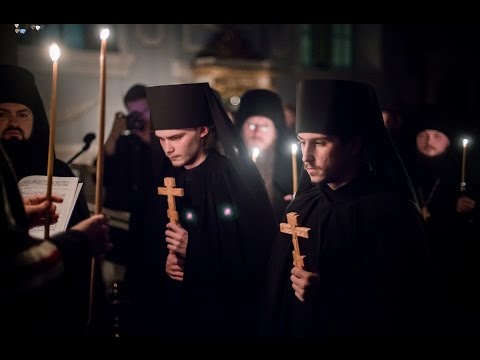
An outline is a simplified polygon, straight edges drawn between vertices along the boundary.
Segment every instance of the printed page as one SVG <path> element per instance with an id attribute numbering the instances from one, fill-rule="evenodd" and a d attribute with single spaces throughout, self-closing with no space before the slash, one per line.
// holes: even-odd
<path id="1" fill-rule="evenodd" d="M 72 202 L 72 206 L 71 206 L 67 215 L 67 219 L 68 219 L 67 223 L 67 227 L 72 214 L 79 195 L 83 185 L 83 183 L 79 183 L 78 182 L 76 191 L 74 197 L 74 198 Z"/>
<path id="2" fill-rule="evenodd" d="M 76 196 L 78 181 L 78 177 L 53 177 L 52 182 L 52 194 L 63 198 L 63 203 L 55 203 L 59 217 L 58 222 L 50 226 L 50 236 L 52 236 L 66 230 L 74 205 L 74 200 L 78 194 Z M 21 179 L 18 185 L 22 197 L 26 197 L 34 195 L 46 195 L 47 180 L 47 176 L 34 175 Z M 32 228 L 29 232 L 32 237 L 39 238 L 44 238 L 44 226 L 37 226 Z"/>

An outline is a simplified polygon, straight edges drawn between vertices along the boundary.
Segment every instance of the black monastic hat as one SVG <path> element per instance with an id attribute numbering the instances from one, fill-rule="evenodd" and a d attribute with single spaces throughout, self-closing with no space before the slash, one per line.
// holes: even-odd
<path id="1" fill-rule="evenodd" d="M 463 119 L 459 113 L 455 113 L 450 110 L 434 105 L 425 105 L 419 112 L 420 117 L 417 122 L 416 134 L 424 130 L 436 130 L 441 132 L 447 136 L 452 141 L 458 134 L 462 124 Z"/>
<path id="2" fill-rule="evenodd" d="M 348 138 L 353 135 L 362 134 L 370 125 L 372 118 L 381 114 L 374 90 L 369 84 L 351 81 L 337 80 L 304 80 L 299 83 L 297 89 L 297 109 L 296 132 L 308 132 L 335 135 Z"/>
<path id="3" fill-rule="evenodd" d="M 2 64 L 0 67 L 0 103 L 18 103 L 29 107 L 33 111 L 35 110 L 38 104 L 39 96 L 38 90 L 36 86 L 33 74 L 26 69 L 13 65 Z"/>
<path id="4" fill-rule="evenodd" d="M 213 121 L 209 103 L 209 98 L 212 91 L 208 83 L 195 83 L 191 84 L 170 85 L 147 87 L 147 100 L 150 108 L 151 124 L 151 130 L 161 130 L 190 128 L 213 125 Z"/>

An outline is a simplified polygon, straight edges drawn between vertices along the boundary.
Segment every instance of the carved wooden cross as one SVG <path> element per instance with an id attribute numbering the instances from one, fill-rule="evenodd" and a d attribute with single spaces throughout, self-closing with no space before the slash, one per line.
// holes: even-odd
<path id="1" fill-rule="evenodd" d="M 175 182 L 175 178 L 171 177 L 164 177 L 164 183 L 165 187 L 158 187 L 158 194 L 161 195 L 167 196 L 168 207 L 167 214 L 170 221 L 178 224 L 179 220 L 178 213 L 176 210 L 176 208 L 174 196 L 184 196 L 184 188 L 175 188 L 176 184 Z"/>
<path id="2" fill-rule="evenodd" d="M 291 234 L 292 236 L 292 241 L 294 249 L 292 252 L 293 258 L 293 262 L 296 267 L 303 269 L 304 265 L 303 259 L 305 256 L 300 254 L 300 250 L 298 241 L 298 237 L 308 238 L 308 232 L 311 228 L 302 227 L 298 227 L 298 223 L 297 219 L 300 214 L 293 212 L 289 212 L 291 213 L 287 213 L 287 223 L 280 223 L 280 230 L 282 233 Z"/>

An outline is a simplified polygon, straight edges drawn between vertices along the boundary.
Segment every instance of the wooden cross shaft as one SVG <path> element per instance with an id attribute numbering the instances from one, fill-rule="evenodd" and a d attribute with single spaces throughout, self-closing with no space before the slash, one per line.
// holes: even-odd
<path id="1" fill-rule="evenodd" d="M 292 252 L 294 265 L 302 269 L 304 268 L 304 263 L 303 258 L 306 256 L 301 255 L 298 241 L 298 237 L 308 238 L 308 232 L 311 228 L 303 227 L 298 227 L 298 219 L 299 213 L 291 212 L 287 214 L 287 223 L 280 223 L 280 231 L 283 233 L 292 235 L 292 241 L 294 249 Z"/>
<path id="2" fill-rule="evenodd" d="M 175 196 L 180 197 L 184 196 L 184 188 L 175 188 L 176 185 L 175 178 L 171 177 L 164 177 L 164 183 L 165 187 L 158 187 L 158 194 L 161 195 L 167 196 L 167 201 L 168 205 L 167 216 L 171 222 L 178 223 L 179 221 L 178 212 L 176 211 Z"/>

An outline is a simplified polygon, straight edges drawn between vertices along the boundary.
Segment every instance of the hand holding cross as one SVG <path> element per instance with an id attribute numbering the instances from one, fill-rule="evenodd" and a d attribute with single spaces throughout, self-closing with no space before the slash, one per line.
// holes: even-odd
<path id="1" fill-rule="evenodd" d="M 300 250 L 298 241 L 298 237 L 308 238 L 308 232 L 311 228 L 302 227 L 298 227 L 298 223 L 297 219 L 300 214 L 293 212 L 289 212 L 291 213 L 287 213 L 287 223 L 280 223 L 280 230 L 282 233 L 291 234 L 292 236 L 292 241 L 294 249 L 292 252 L 294 265 L 302 269 L 304 268 L 304 263 L 303 259 L 305 256 L 300 254 Z"/>
<path id="2" fill-rule="evenodd" d="M 167 216 L 171 222 L 178 224 L 179 220 L 178 213 L 176 210 L 176 208 L 174 196 L 178 196 L 180 197 L 184 196 L 184 188 L 175 188 L 176 185 L 175 178 L 171 177 L 164 177 L 164 183 L 165 187 L 158 187 L 158 194 L 161 195 L 167 196 L 168 208 L 167 212 Z"/>

